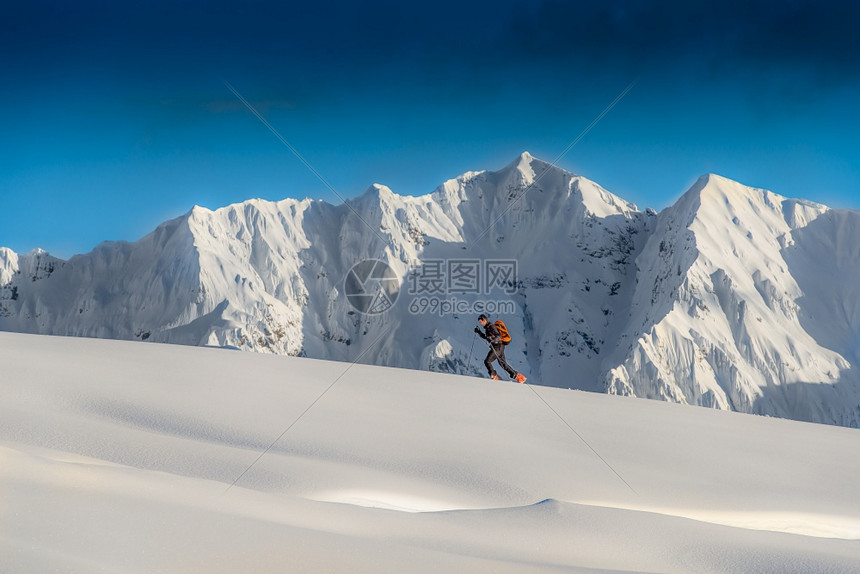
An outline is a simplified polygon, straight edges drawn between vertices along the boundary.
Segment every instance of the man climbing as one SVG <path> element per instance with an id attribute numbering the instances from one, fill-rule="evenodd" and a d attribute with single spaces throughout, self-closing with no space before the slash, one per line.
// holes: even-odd
<path id="1" fill-rule="evenodd" d="M 481 314 L 478 318 L 478 323 L 483 327 L 484 331 L 476 327 L 474 332 L 487 341 L 490 346 L 490 350 L 485 358 L 484 363 L 491 378 L 495 380 L 499 378 L 492 364 L 496 359 L 499 364 L 509 375 L 513 379 L 520 383 L 525 383 L 526 377 L 516 371 L 506 363 L 504 352 L 504 346 L 510 342 L 510 336 L 503 322 L 499 321 L 493 322 L 489 322 L 485 314 Z"/>

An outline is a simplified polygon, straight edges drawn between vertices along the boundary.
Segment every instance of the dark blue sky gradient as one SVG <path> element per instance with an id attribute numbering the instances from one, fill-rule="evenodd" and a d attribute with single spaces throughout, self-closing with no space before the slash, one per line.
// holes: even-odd
<path id="1" fill-rule="evenodd" d="M 166 219 L 186 212 L 194 203 L 213 208 L 250 198 L 316 197 L 339 202 L 222 84 L 228 80 L 344 197 L 355 197 L 373 182 L 385 183 L 398 193 L 420 194 L 467 170 L 502 168 L 524 149 L 550 162 L 634 79 L 637 85 L 559 164 L 644 207 L 662 208 L 674 201 L 702 173 L 715 172 L 748 184 L 841 207 L 860 207 L 860 60 L 856 43 L 860 9 L 850 5 L 792 1 L 747 3 L 502 1 L 452 2 L 289 3 L 152 2 L 130 7 L 117 2 L 11 2 L 0 20 L 0 126 L 0 244 L 22 252 L 38 246 L 64 257 L 89 250 L 103 239 L 135 240 Z"/>

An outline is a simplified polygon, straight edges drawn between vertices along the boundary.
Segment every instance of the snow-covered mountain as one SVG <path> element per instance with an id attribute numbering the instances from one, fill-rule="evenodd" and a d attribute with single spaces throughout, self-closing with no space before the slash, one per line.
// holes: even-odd
<path id="1" fill-rule="evenodd" d="M 677 203 L 659 213 L 641 210 L 581 176 L 573 175 L 524 153 L 501 171 L 469 172 L 420 197 L 399 196 L 383 185 L 372 185 L 362 196 L 338 206 L 315 200 L 249 201 L 212 211 L 197 207 L 134 243 L 111 242 L 64 262 L 38 250 L 22 255 L 0 248 L 0 330 L 236 347 L 241 349 L 483 376 L 484 343 L 473 339 L 475 303 L 497 303 L 515 341 L 506 352 L 513 365 L 536 383 L 645 397 L 848 426 L 860 426 L 860 280 L 860 213 L 789 199 L 712 175 L 701 178 Z M 397 300 L 385 314 L 358 313 L 344 293 L 346 276 L 355 264 L 369 259 L 383 260 L 402 282 Z M 426 270 L 477 262 L 484 281 L 478 293 L 420 292 L 419 281 Z M 516 277 L 487 289 L 486 262 L 516 262 Z M 457 314 L 432 305 L 460 303 Z"/>
<path id="2" fill-rule="evenodd" d="M 641 289 L 636 292 L 626 333 L 607 366 L 606 385 L 610 393 L 629 394 L 741 411 L 855 426 L 860 422 L 860 387 L 856 368 L 860 345 L 860 212 L 831 210 L 822 205 L 784 198 L 766 190 L 752 189 L 718 176 L 704 176 L 674 205 L 661 213 L 654 231 L 636 262 Z"/>

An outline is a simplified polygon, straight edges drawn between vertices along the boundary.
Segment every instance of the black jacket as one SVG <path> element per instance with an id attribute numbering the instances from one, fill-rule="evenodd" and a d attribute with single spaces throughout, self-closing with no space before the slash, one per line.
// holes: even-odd
<path id="1" fill-rule="evenodd" d="M 498 329 L 493 322 L 488 321 L 484 327 L 484 333 L 480 332 L 480 329 L 475 329 L 479 336 L 486 340 L 493 345 L 497 345 L 501 344 L 501 335 Z"/>

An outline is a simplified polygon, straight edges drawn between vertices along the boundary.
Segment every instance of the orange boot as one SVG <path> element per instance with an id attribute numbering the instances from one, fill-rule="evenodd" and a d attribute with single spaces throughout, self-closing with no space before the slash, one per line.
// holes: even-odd
<path id="1" fill-rule="evenodd" d="M 527 380 L 525 376 L 520 373 L 519 372 L 516 376 L 516 382 L 521 383 L 525 383 L 526 379 Z"/>

